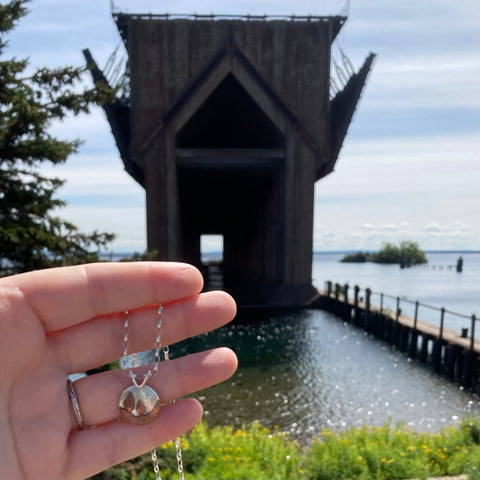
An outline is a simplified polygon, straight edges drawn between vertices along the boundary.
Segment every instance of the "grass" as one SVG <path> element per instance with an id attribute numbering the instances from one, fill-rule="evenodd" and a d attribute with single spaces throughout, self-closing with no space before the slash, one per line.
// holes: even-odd
<path id="1" fill-rule="evenodd" d="M 325 430 L 313 443 L 307 453 L 306 462 L 307 478 L 316 480 L 327 479 L 395 479 L 418 478 L 464 474 L 468 474 L 473 478 L 479 478 L 480 456 L 480 420 L 466 419 L 457 427 L 448 427 L 435 434 L 419 433 L 402 425 L 392 427 L 389 423 L 381 427 L 363 427 L 338 433 Z"/>
<path id="2" fill-rule="evenodd" d="M 305 448 L 277 429 L 270 430 L 255 423 L 236 429 L 230 426 L 210 428 L 202 422 L 181 440 L 186 480 L 210 480 L 233 479 L 237 480 L 290 479 L 304 480 L 351 479 L 399 479 L 468 474 L 469 478 L 480 480 L 480 418 L 466 418 L 458 426 L 446 428 L 435 434 L 417 432 L 403 425 L 392 426 L 388 423 L 381 427 L 367 426 L 336 432 L 326 429 Z M 149 455 L 143 456 L 109 470 L 95 477 L 96 480 L 119 480 L 129 479 L 155 480 Z M 178 478 L 174 442 L 169 442 L 158 448 L 161 476 L 164 480 Z"/>

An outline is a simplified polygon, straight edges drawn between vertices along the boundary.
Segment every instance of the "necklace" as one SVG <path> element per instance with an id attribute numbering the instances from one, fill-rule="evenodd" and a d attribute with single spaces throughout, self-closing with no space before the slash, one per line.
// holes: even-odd
<path id="1" fill-rule="evenodd" d="M 128 354 L 129 346 L 129 321 L 130 315 L 127 310 L 124 314 L 124 325 L 123 356 L 120 362 L 122 368 L 132 380 L 133 385 L 125 389 L 120 396 L 119 405 L 121 418 L 133 424 L 139 425 L 151 423 L 158 415 L 162 406 L 157 392 L 151 387 L 147 385 L 148 380 L 157 373 L 160 360 L 161 350 L 165 361 L 170 361 L 168 344 L 163 346 L 161 337 L 162 329 L 163 304 L 158 304 L 156 322 L 156 330 L 155 345 L 153 361 L 153 369 L 148 370 L 141 380 L 137 382 L 137 375 L 133 370 L 141 365 L 137 353 Z M 180 437 L 177 437 L 174 442 L 176 452 L 177 468 L 180 480 L 184 480 L 183 462 Z M 155 476 L 155 480 L 161 480 L 160 471 L 156 449 L 152 449 L 151 455 Z"/>

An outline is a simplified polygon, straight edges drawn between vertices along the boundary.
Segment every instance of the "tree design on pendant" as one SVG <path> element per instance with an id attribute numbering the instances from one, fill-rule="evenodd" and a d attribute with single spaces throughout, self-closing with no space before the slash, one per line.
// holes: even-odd
<path id="1" fill-rule="evenodd" d="M 139 386 L 133 385 L 124 390 L 120 398 L 119 405 L 122 418 L 133 424 L 147 424 L 151 422 L 157 417 L 161 407 L 160 401 L 158 395 L 153 388 L 146 385 Z"/>

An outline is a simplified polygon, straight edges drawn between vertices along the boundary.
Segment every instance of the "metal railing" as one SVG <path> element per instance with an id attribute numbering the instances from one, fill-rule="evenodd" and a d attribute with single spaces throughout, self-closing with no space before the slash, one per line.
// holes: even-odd
<path id="1" fill-rule="evenodd" d="M 420 302 L 417 300 L 412 300 L 404 296 L 395 296 L 379 292 L 372 291 L 369 287 L 363 290 L 356 286 L 354 288 L 356 299 L 365 302 L 367 310 L 371 310 L 372 296 L 378 296 L 379 303 L 372 302 L 379 307 L 380 314 L 391 313 L 398 323 L 400 315 L 405 314 L 401 309 L 406 305 L 413 306 L 413 314 L 411 316 L 414 322 L 413 326 L 416 330 L 419 319 L 419 310 L 422 308 L 437 312 L 440 314 L 436 325 L 424 319 L 420 320 L 433 325 L 438 326 L 440 340 L 442 341 L 446 315 L 470 321 L 470 328 L 461 328 L 461 337 L 470 339 L 470 350 L 474 350 L 476 323 L 479 319 L 475 314 L 467 315 L 452 311 L 443 307 L 439 307 Z M 326 283 L 326 291 L 329 297 L 333 295 L 338 302 L 341 294 L 344 304 L 348 304 L 348 292 L 350 288 L 348 284 L 342 285 L 328 281 Z M 386 300 L 393 300 L 393 303 L 387 303 Z"/>
<path id="2" fill-rule="evenodd" d="M 273 21 L 278 20 L 301 21 L 329 21 L 333 18 L 339 18 L 345 21 L 347 17 L 342 15 L 319 16 L 315 15 L 252 15 L 248 14 L 244 15 L 226 14 L 195 14 L 165 13 L 161 14 L 151 13 L 125 13 L 113 10 L 111 15 L 115 17 L 123 16 L 141 20 L 172 20 L 176 19 L 199 20 L 207 20 L 211 21 L 216 20 L 231 20 L 254 21 Z"/>

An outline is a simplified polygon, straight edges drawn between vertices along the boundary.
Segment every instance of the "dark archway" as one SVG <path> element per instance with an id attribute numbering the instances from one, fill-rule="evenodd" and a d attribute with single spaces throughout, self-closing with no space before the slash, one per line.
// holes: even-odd
<path id="1" fill-rule="evenodd" d="M 284 148 L 285 144 L 284 136 L 274 125 L 234 76 L 231 72 L 225 78 L 178 133 L 176 143 L 178 148 Z"/>
<path id="2" fill-rule="evenodd" d="M 258 293 L 258 285 L 274 287 L 280 283 L 283 276 L 284 200 L 284 136 L 233 75 L 229 74 L 197 110 L 177 135 L 177 174 L 184 259 L 201 267 L 200 236 L 207 233 L 222 234 L 224 239 L 224 252 L 222 266 L 225 288 L 243 299 L 251 291 Z"/>

